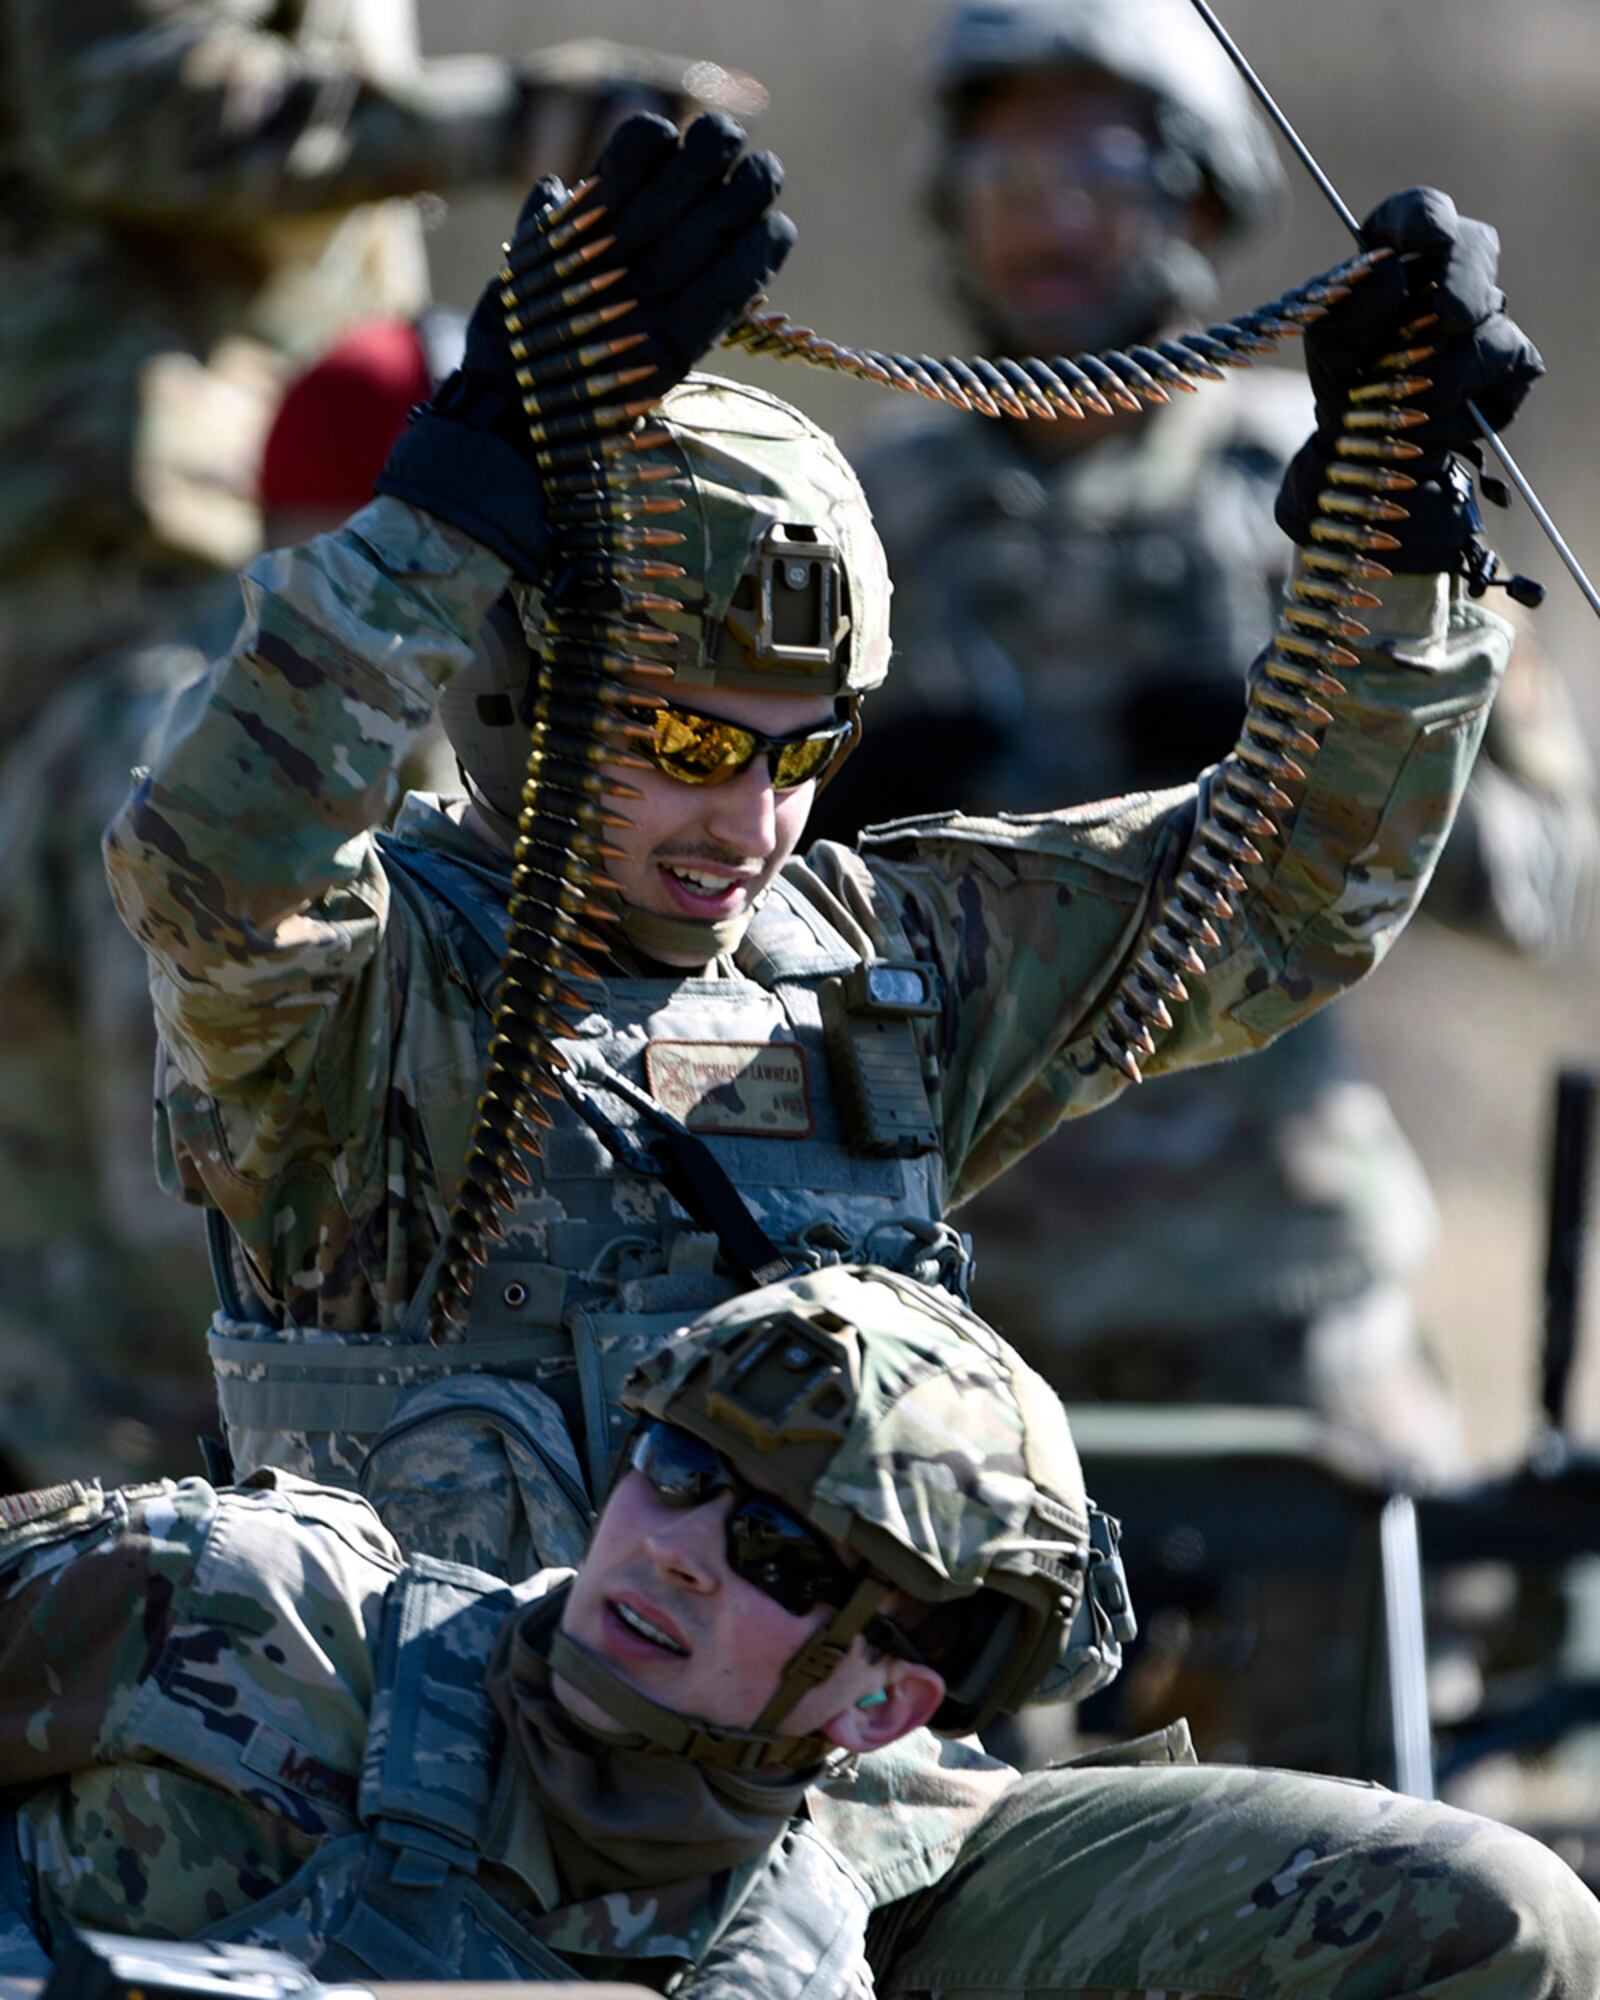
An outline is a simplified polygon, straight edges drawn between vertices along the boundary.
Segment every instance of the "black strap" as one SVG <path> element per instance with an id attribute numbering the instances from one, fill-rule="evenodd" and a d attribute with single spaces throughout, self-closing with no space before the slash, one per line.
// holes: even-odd
<path id="1" fill-rule="evenodd" d="M 240 1287 L 239 1265 L 235 1258 L 236 1239 L 227 1218 L 220 1210 L 209 1207 L 203 1212 L 207 1250 L 214 1285 L 223 1314 L 236 1321 L 283 1325 L 283 1310 L 264 1296 L 249 1278 L 247 1262 L 245 1267 L 248 1293 Z"/>
<path id="2" fill-rule="evenodd" d="M 729 1264 L 752 1288 L 770 1284 L 802 1267 L 774 1245 L 708 1147 L 687 1130 L 667 1128 L 656 1132 L 650 1148 L 661 1182 L 697 1224 L 716 1235 Z"/>
<path id="3" fill-rule="evenodd" d="M 232 1237 L 228 1221 L 219 1209 L 208 1207 L 203 1211 L 207 1250 L 213 1281 L 222 1311 L 232 1320 L 243 1322 L 250 1317 L 239 1289 L 232 1259 Z"/>
<path id="4" fill-rule="evenodd" d="M 658 1180 L 700 1228 L 716 1236 L 728 1263 L 748 1286 L 761 1287 L 804 1267 L 775 1246 L 709 1148 L 645 1093 L 590 1055 L 586 1084 L 614 1092 L 636 1108 L 654 1128 L 648 1146 L 640 1143 L 610 1120 L 572 1072 L 559 1072 L 556 1078 L 568 1102 L 623 1168 Z"/>

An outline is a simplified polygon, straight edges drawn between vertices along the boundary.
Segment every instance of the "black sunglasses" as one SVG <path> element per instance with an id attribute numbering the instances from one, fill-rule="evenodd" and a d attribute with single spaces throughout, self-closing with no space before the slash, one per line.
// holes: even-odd
<path id="1" fill-rule="evenodd" d="M 667 1507 L 687 1509 L 702 1505 L 723 1491 L 733 1491 L 737 1502 L 726 1523 L 726 1557 L 731 1570 L 798 1617 L 821 1605 L 837 1609 L 847 1602 L 864 1571 L 852 1571 L 817 1532 L 777 1498 L 750 1485 L 713 1446 L 658 1418 L 637 1431 L 625 1462 L 648 1480 L 657 1498 Z M 891 1617 L 878 1612 L 864 1626 L 862 1635 L 870 1645 L 914 1663 L 925 1663 L 915 1641 Z"/>
<path id="2" fill-rule="evenodd" d="M 821 1605 L 837 1608 L 847 1601 L 857 1578 L 818 1533 L 780 1500 L 748 1484 L 714 1448 L 689 1433 L 657 1419 L 639 1431 L 632 1445 L 627 1463 L 646 1478 L 658 1499 L 667 1507 L 685 1509 L 701 1506 L 724 1491 L 733 1491 L 737 1503 L 725 1523 L 728 1568 L 798 1617 Z"/>

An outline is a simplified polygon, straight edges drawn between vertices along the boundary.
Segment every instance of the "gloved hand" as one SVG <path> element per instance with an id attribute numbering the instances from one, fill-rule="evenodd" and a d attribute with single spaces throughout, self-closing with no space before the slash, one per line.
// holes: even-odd
<path id="1" fill-rule="evenodd" d="M 589 235 L 616 237 L 594 269 L 624 268 L 627 278 L 612 293 L 636 301 L 635 311 L 607 331 L 646 335 L 618 364 L 654 368 L 633 394 L 655 397 L 683 378 L 779 267 L 796 237 L 792 221 L 771 207 L 782 185 L 782 166 L 770 152 L 741 155 L 745 134 L 722 112 L 699 117 L 682 137 L 666 119 L 640 113 L 620 125 L 600 159 L 591 201 L 605 206 L 606 217 Z M 498 276 L 483 292 L 468 324 L 464 359 L 395 445 L 375 487 L 454 523 L 507 561 L 519 576 L 538 581 L 550 556 L 540 480 L 505 326 Z M 519 217 L 518 231 L 566 195 L 558 179 L 536 183 Z"/>
<path id="2" fill-rule="evenodd" d="M 1428 378 L 1433 386 L 1409 404 L 1428 413 L 1429 423 L 1403 433 L 1424 455 L 1397 467 L 1420 482 L 1416 490 L 1395 496 L 1410 511 L 1408 521 L 1384 524 L 1402 546 L 1380 558 L 1388 568 L 1408 572 L 1461 571 L 1480 523 L 1468 476 L 1455 455 L 1480 465 L 1479 433 L 1466 405 L 1475 403 L 1495 430 L 1507 426 L 1545 365 L 1534 346 L 1505 312 L 1505 297 L 1496 284 L 1499 236 L 1489 225 L 1460 217 L 1448 194 L 1418 187 L 1389 197 L 1363 223 L 1362 238 L 1368 248 L 1388 246 L 1400 254 L 1380 265 L 1305 335 L 1307 369 L 1316 400 L 1317 430 L 1291 464 L 1277 500 L 1277 521 L 1296 542 L 1309 545 L 1318 494 L 1325 487 L 1350 388 L 1380 356 L 1406 346 L 1432 346 L 1434 353 L 1410 372 Z M 1409 339 L 1401 339 L 1401 327 L 1428 313 L 1435 322 Z"/>

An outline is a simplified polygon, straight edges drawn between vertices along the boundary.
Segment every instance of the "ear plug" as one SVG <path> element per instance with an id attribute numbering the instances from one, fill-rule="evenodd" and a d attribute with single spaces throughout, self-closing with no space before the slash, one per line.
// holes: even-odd
<path id="1" fill-rule="evenodd" d="M 887 1699 L 886 1691 L 879 1689 L 859 1698 L 855 1706 L 861 1709 L 868 1709 L 884 1703 Z"/>

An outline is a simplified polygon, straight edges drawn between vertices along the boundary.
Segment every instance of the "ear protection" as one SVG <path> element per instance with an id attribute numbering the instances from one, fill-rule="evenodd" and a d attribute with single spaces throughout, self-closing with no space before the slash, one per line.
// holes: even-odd
<path id="1" fill-rule="evenodd" d="M 855 1705 L 858 1709 L 868 1709 L 884 1703 L 888 1699 L 885 1690 L 880 1689 L 869 1693 L 858 1699 Z"/>

